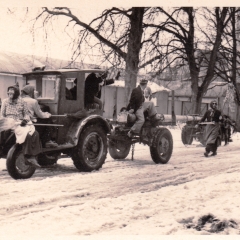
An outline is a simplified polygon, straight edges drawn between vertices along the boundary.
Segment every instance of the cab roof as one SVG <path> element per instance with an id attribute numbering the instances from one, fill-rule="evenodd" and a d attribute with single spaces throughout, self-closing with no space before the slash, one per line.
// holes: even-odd
<path id="1" fill-rule="evenodd" d="M 108 71 L 104 69 L 74 69 L 76 68 L 72 69 L 64 68 L 63 69 L 51 70 L 53 69 L 47 70 L 38 70 L 30 72 L 24 73 L 23 74 L 23 75 L 38 74 L 59 74 L 69 72 L 80 72 L 89 73 L 89 72 L 102 73 Z"/>

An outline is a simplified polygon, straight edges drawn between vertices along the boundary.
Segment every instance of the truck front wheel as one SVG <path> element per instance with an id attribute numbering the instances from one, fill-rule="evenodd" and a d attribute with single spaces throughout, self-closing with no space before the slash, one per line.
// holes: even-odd
<path id="1" fill-rule="evenodd" d="M 26 179 L 31 177 L 34 173 L 36 169 L 34 166 L 26 164 L 26 160 L 24 157 L 22 150 L 22 146 L 18 144 L 16 144 L 12 146 L 12 147 L 9 151 L 7 156 L 6 167 L 7 165 L 7 170 L 10 176 L 15 179 Z"/>
<path id="2" fill-rule="evenodd" d="M 91 125 L 87 127 L 86 127 L 80 135 L 78 143 L 76 147 L 73 151 L 72 159 L 76 168 L 81 171 L 89 172 L 100 169 L 104 163 L 107 155 L 107 140 L 106 133 L 102 128 L 101 126 L 97 125 Z"/>

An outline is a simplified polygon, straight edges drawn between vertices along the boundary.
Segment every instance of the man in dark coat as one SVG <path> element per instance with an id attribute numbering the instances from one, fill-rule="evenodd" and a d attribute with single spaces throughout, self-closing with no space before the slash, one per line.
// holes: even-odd
<path id="1" fill-rule="evenodd" d="M 206 119 L 208 123 L 204 131 L 204 136 L 206 143 L 205 154 L 204 152 L 205 157 L 208 157 L 209 153 L 212 152 L 211 156 L 213 156 L 217 155 L 217 139 L 219 135 L 220 125 L 220 121 L 222 121 L 221 111 L 217 109 L 217 103 L 215 100 L 210 103 L 210 106 L 212 108 L 207 110 L 202 118 L 199 123 L 204 122 Z"/>
<path id="2" fill-rule="evenodd" d="M 145 102 L 144 91 L 145 90 L 147 86 L 148 80 L 144 79 L 140 80 L 140 85 L 132 90 L 132 91 L 129 103 L 127 107 L 127 109 L 129 113 L 133 113 L 136 115 L 137 119 L 135 123 L 132 127 L 130 131 L 129 130 L 128 135 L 131 139 L 135 134 L 140 134 L 141 129 L 145 121 L 144 112 L 148 111 L 148 115 L 151 119 L 152 118 L 157 115 L 157 113 L 156 109 L 152 101 Z"/>
<path id="3" fill-rule="evenodd" d="M 231 125 L 234 129 L 235 128 L 235 124 L 234 123 L 230 118 L 229 116 L 225 115 L 223 115 L 223 121 L 221 126 L 221 130 L 224 137 L 225 143 L 226 146 L 231 140 Z"/>
<path id="4" fill-rule="evenodd" d="M 101 95 L 101 88 L 100 84 L 108 85 L 114 83 L 114 79 L 106 79 L 108 73 L 106 72 L 102 75 L 92 72 L 87 77 L 85 81 L 85 96 L 84 100 L 85 104 L 85 109 L 89 104 L 93 104 L 96 103 L 99 105 L 99 109 L 102 109 L 103 105 L 101 99 L 100 101 Z"/>

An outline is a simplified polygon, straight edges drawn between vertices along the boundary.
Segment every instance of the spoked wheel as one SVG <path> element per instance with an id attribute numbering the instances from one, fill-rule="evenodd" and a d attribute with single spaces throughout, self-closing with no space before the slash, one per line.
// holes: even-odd
<path id="1" fill-rule="evenodd" d="M 80 136 L 78 144 L 75 150 L 74 151 L 72 159 L 76 168 L 82 171 L 88 171 L 97 170 L 102 167 L 105 161 L 107 153 L 107 139 L 105 131 L 103 130 L 101 126 L 96 125 L 93 125 L 89 126 L 84 130 Z"/>
<path id="2" fill-rule="evenodd" d="M 127 143 L 129 142 L 118 141 L 114 140 L 110 140 L 109 143 L 109 152 L 110 156 L 114 159 L 125 159 L 128 155 L 130 151 L 131 146 L 131 142 Z"/>
<path id="3" fill-rule="evenodd" d="M 10 176 L 15 179 L 26 179 L 31 177 L 34 173 L 36 169 L 34 166 L 30 165 L 27 164 L 23 154 L 21 145 L 17 144 L 15 144 L 9 151 L 7 156 L 6 167 L 7 165 L 7 170 Z"/>
<path id="4" fill-rule="evenodd" d="M 168 129 L 164 128 L 160 128 L 162 129 L 159 129 L 154 138 L 154 140 L 153 144 L 150 148 L 150 150 L 151 156 L 153 161 L 158 164 L 160 163 L 164 164 L 168 162 L 170 159 L 172 154 L 173 146 L 173 141 L 171 133 Z"/>

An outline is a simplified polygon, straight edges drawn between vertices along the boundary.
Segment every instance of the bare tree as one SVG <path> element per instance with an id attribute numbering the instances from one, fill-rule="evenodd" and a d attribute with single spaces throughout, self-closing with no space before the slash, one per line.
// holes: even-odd
<path id="1" fill-rule="evenodd" d="M 57 7 L 50 9 L 45 7 L 42 11 L 36 18 L 37 21 L 42 20 L 44 25 L 48 24 L 54 17 L 64 16 L 69 19 L 68 24 L 70 26 L 78 27 L 78 35 L 74 41 L 76 47 L 73 55 L 75 59 L 82 53 L 81 47 L 82 43 L 90 45 L 92 42 L 93 35 L 97 41 L 90 47 L 94 47 L 101 51 L 105 61 L 109 62 L 115 66 L 120 66 L 123 62 L 125 65 L 125 80 L 126 94 L 125 101 L 127 104 L 131 89 L 136 86 L 137 76 L 139 68 L 139 55 L 142 45 L 141 39 L 142 41 L 143 27 L 142 28 L 144 12 L 148 9 L 141 7 L 134 7 L 126 10 L 117 8 L 107 9 L 98 17 L 94 19 L 88 24 L 84 22 L 74 14 L 72 12 L 70 8 L 62 7 Z"/>
<path id="2" fill-rule="evenodd" d="M 240 12 L 240 10 L 235 7 L 231 7 L 230 10 L 230 17 L 231 15 L 230 23 L 226 28 L 223 34 L 223 40 L 219 50 L 219 57 L 218 62 L 221 63 L 215 66 L 216 70 L 216 75 L 218 76 L 228 83 L 232 83 L 236 92 L 235 99 L 239 106 L 240 104 L 240 98 L 239 91 L 237 85 L 237 74 L 239 74 L 237 66 L 240 64 L 239 58 L 239 54 L 237 50 L 237 46 L 240 41 L 239 36 L 239 29 L 236 28 L 236 20 Z"/>
<path id="3" fill-rule="evenodd" d="M 194 113 L 200 113 L 202 99 L 214 77 L 217 58 L 220 45 L 221 45 L 223 32 L 230 19 L 229 8 L 225 7 L 221 8 L 217 7 L 213 9 L 205 8 L 200 9 L 191 7 L 185 7 L 169 9 L 165 9 L 160 7 L 156 9 L 165 17 L 161 22 L 157 23 L 144 24 L 144 28 L 150 28 L 154 29 L 152 36 L 161 36 L 161 33 L 167 33 L 169 37 L 166 39 L 165 44 L 161 43 L 157 43 L 159 48 L 162 48 L 165 52 L 161 54 L 162 58 L 159 58 L 159 64 L 164 65 L 159 71 L 174 65 L 177 61 L 181 60 L 182 64 L 187 63 L 189 68 L 191 82 L 191 86 L 193 93 L 192 99 L 193 103 L 193 109 Z M 205 24 L 205 26 L 200 26 L 196 20 L 196 15 L 203 16 L 202 20 Z M 202 80 L 199 75 L 201 70 L 206 71 Z M 200 34 L 200 37 L 195 33 L 197 27 Z"/>

